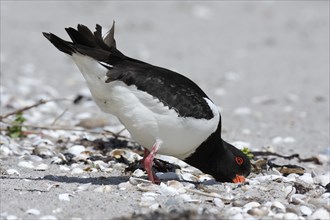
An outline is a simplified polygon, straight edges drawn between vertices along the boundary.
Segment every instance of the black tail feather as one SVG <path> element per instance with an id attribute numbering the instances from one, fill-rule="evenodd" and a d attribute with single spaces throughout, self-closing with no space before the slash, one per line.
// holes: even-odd
<path id="1" fill-rule="evenodd" d="M 93 34 L 86 26 L 79 24 L 76 29 L 70 27 L 65 29 L 73 42 L 69 42 L 64 40 L 51 33 L 47 33 L 43 32 L 43 34 L 55 47 L 61 51 L 70 55 L 74 53 L 80 53 L 91 57 L 99 61 L 107 62 L 112 65 L 119 60 L 128 58 L 117 49 L 116 48 L 116 43 L 114 37 L 114 21 L 113 26 L 107 34 L 105 38 L 102 37 L 102 27 L 97 24 L 96 26 L 96 30 Z"/>
<path id="2" fill-rule="evenodd" d="M 76 52 L 75 48 L 72 44 L 72 43 L 65 41 L 62 39 L 51 33 L 47 33 L 43 32 L 43 34 L 55 47 L 61 51 L 70 55 L 72 55 L 72 53 Z"/>
<path id="3" fill-rule="evenodd" d="M 115 21 L 113 21 L 113 23 L 112 27 L 104 39 L 105 44 L 109 46 L 109 47 L 113 47 L 116 48 L 116 42 L 114 38 L 114 31 L 115 25 Z"/>
<path id="4" fill-rule="evenodd" d="M 74 44 L 81 45 L 82 45 L 93 48 L 97 47 L 97 45 L 94 40 L 95 39 L 87 39 L 89 38 L 85 35 L 80 33 L 76 30 L 75 29 L 70 27 L 71 28 L 65 28 L 66 31 L 72 40 Z"/>

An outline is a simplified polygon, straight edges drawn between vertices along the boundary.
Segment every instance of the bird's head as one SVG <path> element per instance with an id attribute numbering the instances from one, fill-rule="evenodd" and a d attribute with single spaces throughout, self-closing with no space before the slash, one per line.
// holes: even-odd
<path id="1" fill-rule="evenodd" d="M 215 169 L 213 174 L 214 178 L 218 181 L 225 182 L 233 182 L 237 183 L 240 182 L 244 182 L 246 177 L 250 174 L 251 170 L 251 164 L 249 158 L 241 151 L 229 143 L 223 142 L 225 150 L 225 152 L 222 157 L 223 158 L 219 158 L 214 169 Z"/>

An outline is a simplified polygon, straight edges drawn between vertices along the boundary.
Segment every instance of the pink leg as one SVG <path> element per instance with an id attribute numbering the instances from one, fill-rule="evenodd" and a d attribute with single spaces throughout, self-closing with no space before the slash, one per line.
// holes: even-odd
<path id="1" fill-rule="evenodd" d="M 153 160 L 156 153 L 157 153 L 158 143 L 155 143 L 152 148 L 151 152 L 150 152 L 147 150 L 145 150 L 144 155 L 144 157 L 142 161 L 144 165 L 144 167 L 147 173 L 148 177 L 148 179 L 154 183 L 158 184 L 161 182 L 152 170 Z"/>

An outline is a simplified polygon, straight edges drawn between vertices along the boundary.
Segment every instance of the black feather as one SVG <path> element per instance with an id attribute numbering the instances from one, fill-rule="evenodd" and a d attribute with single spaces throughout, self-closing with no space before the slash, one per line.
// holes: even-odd
<path id="1" fill-rule="evenodd" d="M 67 54 L 72 55 L 76 50 L 74 46 L 73 46 L 71 42 L 64 41 L 64 40 L 51 33 L 47 33 L 43 32 L 43 35 L 59 50 Z"/>

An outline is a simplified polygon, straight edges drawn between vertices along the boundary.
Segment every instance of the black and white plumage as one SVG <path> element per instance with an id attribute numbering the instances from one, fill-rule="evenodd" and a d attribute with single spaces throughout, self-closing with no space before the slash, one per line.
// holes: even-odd
<path id="1" fill-rule="evenodd" d="M 151 167 L 156 153 L 174 156 L 181 159 L 207 173 L 212 175 L 219 181 L 241 182 L 250 172 L 250 160 L 239 150 L 221 139 L 221 116 L 216 106 L 196 84 L 185 76 L 167 69 L 155 66 L 126 56 L 117 49 L 114 37 L 114 25 L 103 39 L 101 26 L 96 25 L 96 30 L 93 34 L 86 26 L 78 25 L 77 30 L 73 28 L 65 28 L 73 42 L 65 41 L 51 33 L 42 33 L 50 42 L 61 51 L 71 56 L 86 80 L 87 84 L 96 103 L 103 111 L 114 115 L 118 118 L 131 134 L 133 139 L 143 146 L 147 150 L 143 160 L 149 179 L 157 183 L 157 178 L 152 172 Z"/>

